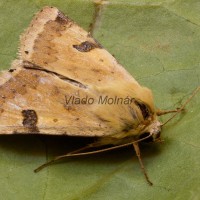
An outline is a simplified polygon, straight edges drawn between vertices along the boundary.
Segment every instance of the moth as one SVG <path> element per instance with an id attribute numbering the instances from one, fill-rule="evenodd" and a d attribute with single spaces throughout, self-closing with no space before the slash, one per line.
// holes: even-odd
<path id="1" fill-rule="evenodd" d="M 91 144 L 81 149 L 56 158 L 38 168 L 37 171 L 51 163 L 65 157 L 96 153 L 129 145 L 133 145 L 139 160 L 140 164 L 148 183 L 152 185 L 152 183 L 149 179 L 143 165 L 138 144 L 141 141 L 148 139 L 159 142 L 160 138 L 161 129 L 163 125 L 158 119 L 159 115 L 175 112 L 172 118 L 183 109 L 190 99 L 184 104 L 181 108 L 169 111 L 161 111 L 156 109 L 154 105 L 152 93 L 148 88 L 142 86 L 118 63 L 114 57 L 110 54 L 87 32 L 66 16 L 55 7 L 44 7 L 34 18 L 25 33 L 21 36 L 20 41 L 19 56 L 12 64 L 8 71 L 1 72 L 0 79 L 0 134 L 33 134 L 62 135 L 88 137 L 98 137 L 97 142 Z M 96 147 L 101 147 L 102 149 L 95 151 L 84 151 Z M 193 93 L 192 97 L 198 92 L 200 87 Z M 108 145 L 112 146 L 109 148 L 104 148 Z"/>

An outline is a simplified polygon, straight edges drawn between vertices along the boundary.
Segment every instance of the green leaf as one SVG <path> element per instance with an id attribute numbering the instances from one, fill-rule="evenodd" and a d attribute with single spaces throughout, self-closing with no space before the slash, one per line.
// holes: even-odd
<path id="1" fill-rule="evenodd" d="M 165 143 L 142 145 L 142 157 L 150 178 L 154 184 L 152 187 L 147 184 L 140 169 L 138 162 L 132 147 L 96 155 L 70 159 L 51 166 L 36 174 L 32 171 L 37 167 L 54 156 L 63 154 L 84 145 L 88 140 L 74 139 L 66 137 L 59 137 L 31 135 L 21 136 L 23 135 L 0 136 L 0 199 L 10 200 L 17 199 L 72 200 L 85 199 L 89 200 L 104 199 L 131 199 L 167 199 L 200 199 L 200 175 L 199 171 L 200 161 L 200 137 L 199 133 L 200 125 L 200 108 L 200 93 L 188 104 L 185 111 L 170 122 L 163 128 L 162 135 Z M 52 5 L 57 7 L 86 29 L 91 31 L 97 40 L 116 57 L 119 62 L 143 85 L 149 88 L 153 91 L 156 107 L 163 109 L 172 109 L 178 107 L 185 102 L 195 88 L 200 85 L 200 4 L 198 0 L 170 0 L 166 1 L 132 0 L 125 1 L 121 0 L 101 1 L 97 3 L 82 0 L 52 1 L 43 0 L 21 1 L 4 1 L 0 0 L 0 25 L 1 29 L 0 36 L 0 65 L 2 69 L 9 68 L 11 61 L 15 58 L 19 41 L 19 36 L 28 25 L 34 13 L 41 9 L 45 5 Z M 169 116 L 161 118 L 162 122 L 166 120 Z"/>

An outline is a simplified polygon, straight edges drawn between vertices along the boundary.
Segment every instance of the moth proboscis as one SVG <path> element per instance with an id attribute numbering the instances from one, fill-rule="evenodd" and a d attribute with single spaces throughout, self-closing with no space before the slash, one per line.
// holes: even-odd
<path id="1" fill-rule="evenodd" d="M 35 170 L 38 171 L 44 167 L 64 157 L 78 156 L 87 154 L 92 154 L 114 149 L 130 145 L 134 147 L 146 179 L 151 186 L 152 184 L 148 177 L 141 159 L 138 143 L 147 139 L 154 141 L 160 141 L 160 135 L 162 124 L 158 119 L 158 115 L 176 112 L 165 124 L 177 114 L 183 110 L 185 106 L 200 89 L 200 86 L 182 107 L 178 109 L 167 111 L 156 110 L 153 100 L 152 92 L 147 88 L 142 86 L 117 62 L 115 58 L 104 49 L 100 44 L 68 17 L 61 13 L 56 7 L 44 7 L 40 12 L 36 14 L 29 27 L 21 37 L 19 54 L 18 59 L 13 62 L 9 71 L 2 72 L 0 79 L 0 134 L 33 134 L 60 135 L 91 137 L 98 137 L 98 141 L 83 148 L 78 150 L 56 158 Z M 94 147 L 102 147 L 99 151 L 82 152 Z M 107 145 L 113 145 L 109 148 L 103 148 Z"/>

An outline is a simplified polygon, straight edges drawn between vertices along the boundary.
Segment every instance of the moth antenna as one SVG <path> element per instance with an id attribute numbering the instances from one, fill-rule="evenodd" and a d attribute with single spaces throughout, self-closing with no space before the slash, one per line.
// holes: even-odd
<path id="1" fill-rule="evenodd" d="M 122 144 L 120 145 L 107 148 L 94 151 L 93 151 L 78 153 L 79 152 L 83 150 L 85 150 L 92 147 L 96 147 L 95 146 L 96 143 L 94 143 L 90 144 L 84 147 L 69 153 L 61 156 L 58 156 L 51 160 L 45 163 L 34 170 L 34 172 L 38 172 L 44 168 L 58 161 L 59 160 L 60 160 L 67 157 L 74 157 L 79 156 L 90 155 L 104 152 L 120 148 L 135 144 L 136 143 L 140 142 L 147 139 L 153 135 L 149 134 L 149 135 L 143 138 L 133 142 L 125 143 L 127 144 Z"/>
<path id="2" fill-rule="evenodd" d="M 196 88 L 192 94 L 182 106 L 178 109 L 176 113 L 171 116 L 168 120 L 161 125 L 162 126 L 166 125 L 167 123 L 173 119 L 176 115 L 182 111 L 191 100 L 199 91 L 200 90 L 200 86 Z"/>

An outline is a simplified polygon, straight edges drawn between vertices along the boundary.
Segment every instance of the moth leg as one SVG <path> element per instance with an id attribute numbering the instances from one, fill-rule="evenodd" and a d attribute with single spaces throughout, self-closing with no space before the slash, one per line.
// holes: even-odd
<path id="1" fill-rule="evenodd" d="M 156 115 L 159 116 L 171 113 L 174 113 L 182 111 L 184 109 L 176 108 L 178 109 L 170 110 L 158 110 L 156 111 Z"/>
<path id="2" fill-rule="evenodd" d="M 87 145 L 87 146 L 81 148 L 74 151 L 73 151 L 61 156 L 58 156 L 47 162 L 43 164 L 34 170 L 34 172 L 38 172 L 44 168 L 62 159 L 66 157 L 71 157 L 69 156 L 80 152 L 87 149 L 91 148 L 91 145 Z"/>
<path id="3" fill-rule="evenodd" d="M 139 148 L 138 143 L 133 143 L 133 146 L 135 150 L 137 156 L 142 170 L 145 177 L 148 183 L 148 184 L 152 186 L 153 184 L 149 179 L 149 178 L 146 171 L 143 163 L 141 157 L 140 149 Z"/>

